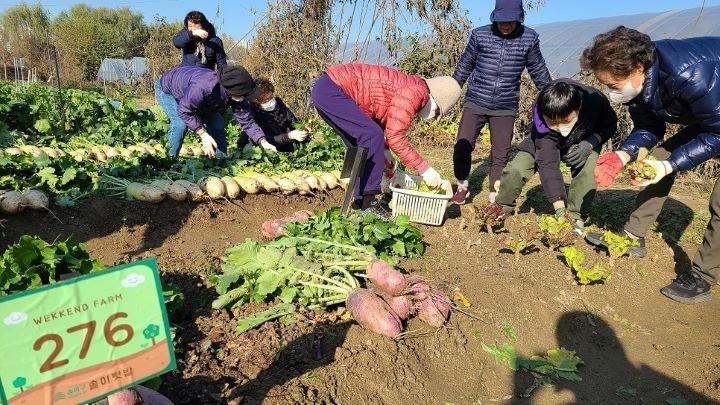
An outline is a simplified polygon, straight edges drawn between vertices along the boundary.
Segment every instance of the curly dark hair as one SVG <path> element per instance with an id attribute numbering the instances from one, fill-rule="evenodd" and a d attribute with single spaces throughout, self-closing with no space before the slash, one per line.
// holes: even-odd
<path id="1" fill-rule="evenodd" d="M 216 35 L 214 26 L 213 26 L 202 12 L 193 10 L 187 13 L 184 19 L 184 26 L 187 28 L 189 21 L 195 24 L 200 25 L 203 29 L 209 33 L 211 37 Z"/>
<path id="2" fill-rule="evenodd" d="M 260 91 L 261 95 L 262 94 L 274 93 L 275 89 L 274 90 L 274 86 L 272 83 L 268 78 L 262 77 L 258 77 L 253 80 Z"/>
<path id="3" fill-rule="evenodd" d="M 538 96 L 537 107 L 538 113 L 546 116 L 551 119 L 565 118 L 574 111 L 579 111 L 582 101 L 582 91 L 577 87 L 570 83 L 559 81 L 555 81 L 544 87 Z"/>
<path id="4" fill-rule="evenodd" d="M 583 70 L 588 71 L 605 71 L 617 77 L 628 77 L 640 64 L 647 71 L 655 60 L 655 46 L 648 35 L 624 26 L 619 26 L 612 30 L 595 36 L 593 44 L 584 50 L 580 58 L 580 63 Z"/>

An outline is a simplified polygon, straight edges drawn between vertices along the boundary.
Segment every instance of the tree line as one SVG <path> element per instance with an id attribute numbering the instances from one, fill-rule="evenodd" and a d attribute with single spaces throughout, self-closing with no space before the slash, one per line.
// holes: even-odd
<path id="1" fill-rule="evenodd" d="M 22 4 L 9 8 L 0 15 L 0 40 L 5 45 L 0 48 L 0 63 L 5 67 L 2 79 L 11 79 L 13 60 L 22 59 L 24 68 L 36 70 L 39 81 L 55 82 L 58 70 L 62 84 L 77 87 L 87 87 L 96 80 L 99 67 L 104 58 L 129 59 L 133 57 L 147 57 L 152 76 L 157 76 L 180 61 L 180 53 L 172 44 L 172 36 L 182 28 L 182 21 L 167 21 L 166 17 L 156 16 L 151 24 L 145 24 L 142 14 L 132 11 L 129 7 L 106 8 L 78 4 L 52 18 L 39 4 L 33 5 Z M 232 45 L 236 41 L 224 34 L 223 41 Z M 239 57 L 231 53 L 228 58 Z"/>

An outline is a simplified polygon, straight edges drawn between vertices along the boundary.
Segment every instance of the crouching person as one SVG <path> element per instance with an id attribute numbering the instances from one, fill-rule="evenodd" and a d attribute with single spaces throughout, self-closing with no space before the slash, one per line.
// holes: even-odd
<path id="1" fill-rule="evenodd" d="M 569 79 L 557 79 L 544 88 L 538 95 L 534 105 L 531 134 L 518 145 L 519 152 L 503 170 L 496 202 L 507 215 L 515 210 L 516 200 L 525 184 L 537 171 L 545 194 L 554 207 L 556 217 L 567 215 L 573 219 L 576 231 L 581 234 L 584 226 L 583 218 L 593 200 L 597 186 L 594 177 L 594 170 L 602 144 L 612 137 L 617 128 L 617 116 L 604 95 L 596 89 Z M 572 180 L 567 193 L 560 167 L 561 160 L 571 168 Z"/>
<path id="2" fill-rule="evenodd" d="M 304 129 L 294 129 L 299 121 L 293 112 L 275 92 L 274 86 L 271 81 L 263 77 L 259 77 L 254 79 L 259 91 L 259 97 L 250 103 L 251 111 L 253 118 L 266 135 L 266 140 L 279 152 L 292 152 L 297 144 L 308 141 L 310 133 Z M 240 136 L 237 143 L 238 149 L 244 148 L 251 141 L 244 131 Z"/>

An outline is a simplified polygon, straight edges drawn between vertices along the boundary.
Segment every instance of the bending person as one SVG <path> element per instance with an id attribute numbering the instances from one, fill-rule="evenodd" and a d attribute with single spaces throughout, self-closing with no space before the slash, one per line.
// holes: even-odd
<path id="1" fill-rule="evenodd" d="M 648 149 L 657 160 L 641 160 L 656 170 L 655 178 L 636 185 L 646 186 L 636 197 L 635 208 L 623 228 L 627 236 L 638 241 L 639 245 L 629 253 L 639 256 L 646 255 L 644 236 L 659 214 L 674 182 L 676 173 L 691 169 L 720 154 L 720 37 L 708 37 L 677 40 L 671 39 L 652 41 L 649 36 L 633 29 L 620 26 L 610 31 L 596 36 L 593 45 L 584 50 L 581 59 L 583 69 L 590 70 L 601 83 L 607 86 L 610 99 L 615 102 L 628 104 L 634 127 L 618 150 L 601 155 L 594 173 L 599 187 L 609 187 L 627 163 L 638 158 L 639 150 Z M 711 217 L 701 246 L 694 257 L 692 266 L 660 291 L 670 299 L 689 304 L 710 300 L 710 286 L 720 281 L 720 179 L 714 185 L 709 204 Z M 607 248 L 600 233 L 588 233 L 585 240 L 594 245 Z M 666 139 L 666 123 L 683 124 L 683 128 Z"/>
<path id="2" fill-rule="evenodd" d="M 417 151 L 407 139 L 407 131 L 416 115 L 427 120 L 435 119 L 448 111 L 460 97 L 461 88 L 452 77 L 443 76 L 426 79 L 419 76 L 406 74 L 390 67 L 364 64 L 342 64 L 327 68 L 314 85 L 311 93 L 313 102 L 319 114 L 342 138 L 347 147 L 361 146 L 368 150 L 367 162 L 355 190 L 356 207 L 375 214 L 384 219 L 390 219 L 391 215 L 376 199 L 382 190 L 383 177 L 390 179 L 394 173 L 393 159 L 387 149 L 395 153 L 406 167 L 417 170 L 429 187 L 438 187 L 442 180 L 439 174 Z"/>

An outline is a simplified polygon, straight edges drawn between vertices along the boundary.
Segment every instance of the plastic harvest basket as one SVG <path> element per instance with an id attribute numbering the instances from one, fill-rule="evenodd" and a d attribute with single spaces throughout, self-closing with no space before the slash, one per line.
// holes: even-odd
<path id="1" fill-rule="evenodd" d="M 443 180 L 440 187 L 444 190 L 444 194 L 438 194 L 416 191 L 407 188 L 413 188 L 417 189 L 422 179 L 421 177 L 412 175 L 398 171 L 390 186 L 393 196 L 391 205 L 393 216 L 404 215 L 408 215 L 411 221 L 421 223 L 432 225 L 440 225 L 443 221 L 448 202 L 453 195 L 451 185 L 449 181 Z"/>

